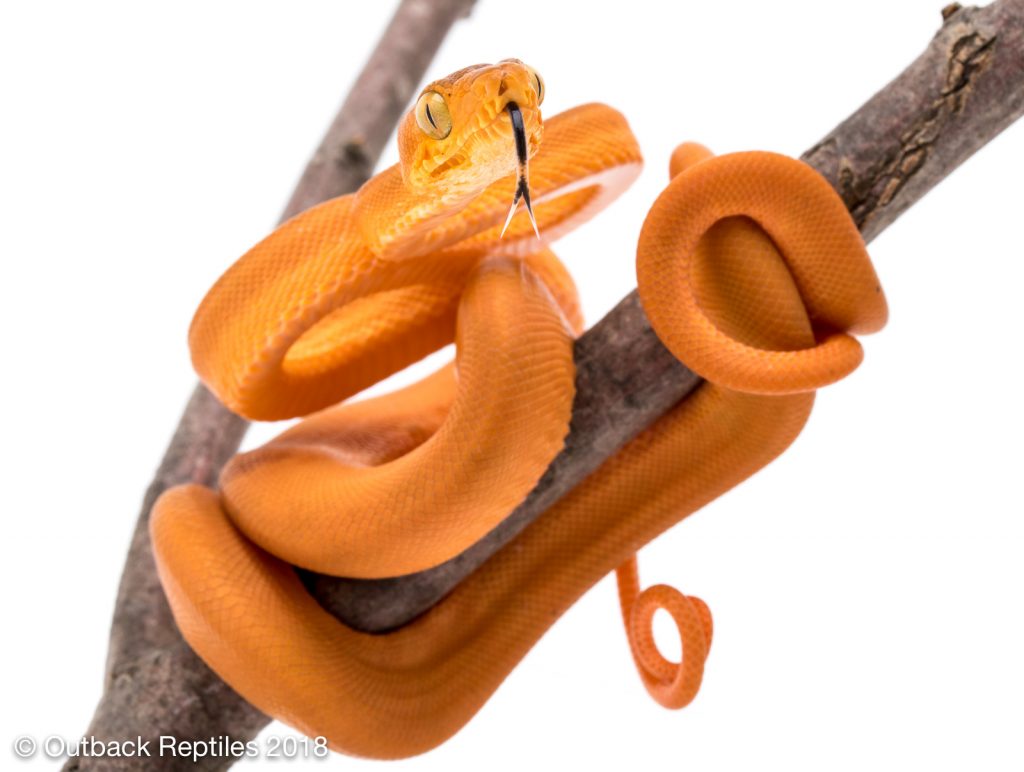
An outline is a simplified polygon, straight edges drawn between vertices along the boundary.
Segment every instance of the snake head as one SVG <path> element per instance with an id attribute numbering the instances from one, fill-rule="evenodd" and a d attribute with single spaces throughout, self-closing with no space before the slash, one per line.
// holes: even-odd
<path id="1" fill-rule="evenodd" d="M 497 63 L 471 66 L 428 85 L 419 96 L 414 110 L 407 115 L 398 131 L 401 177 L 408 188 L 419 191 L 443 192 L 444 197 L 464 197 L 473 195 L 497 180 L 523 168 L 527 159 L 519 157 L 511 107 L 517 107 L 522 120 L 520 139 L 525 138 L 526 158 L 535 155 L 540 143 L 543 125 L 539 105 L 543 98 L 543 82 L 534 70 L 517 59 L 507 59 Z"/>

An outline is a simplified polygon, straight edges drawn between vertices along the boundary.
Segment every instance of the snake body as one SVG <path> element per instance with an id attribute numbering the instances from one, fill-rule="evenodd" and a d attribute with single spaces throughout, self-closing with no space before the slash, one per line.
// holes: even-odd
<path id="1" fill-rule="evenodd" d="M 837 195 L 809 166 L 775 154 L 751 153 L 714 158 L 698 145 L 682 145 L 672 158 L 672 181 L 650 210 L 637 249 L 642 304 L 663 343 L 709 382 L 609 460 L 423 616 L 394 631 L 378 636 L 354 631 L 323 610 L 305 589 L 291 565 L 342 576 L 384 577 L 419 571 L 455 556 L 496 526 L 535 485 L 567 434 L 573 398 L 572 340 L 583 326 L 572 280 L 545 244 L 594 215 L 636 178 L 642 159 L 622 115 L 603 105 L 585 105 L 541 122 L 542 80 L 520 61 L 510 60 L 460 71 L 429 86 L 399 130 L 400 164 L 374 177 L 358 193 L 325 203 L 290 220 L 232 266 L 205 298 L 189 331 L 193 362 L 204 381 L 231 409 L 253 418 L 307 417 L 264 447 L 236 457 L 222 474 L 220 492 L 191 484 L 166 491 L 154 507 L 151 530 L 159 573 L 180 629 L 199 656 L 258 708 L 347 753 L 382 758 L 406 757 L 436 747 L 468 721 L 548 627 L 601 577 L 618 568 L 620 600 L 633 656 L 647 690 L 666 707 L 682 707 L 696 696 L 711 639 L 711 617 L 704 603 L 661 584 L 640 592 L 634 552 L 667 528 L 750 475 L 784 450 L 802 428 L 813 402 L 813 390 L 846 374 L 860 361 L 860 345 L 846 333 L 876 330 L 885 320 L 885 303 L 859 235 Z M 454 340 L 456 362 L 393 394 L 350 404 L 344 399 Z M 680 630 L 684 661 L 669 663 L 654 646 L 650 620 L 657 608 L 667 608 Z M 512 215 L 500 239 L 508 195 L 535 206 L 536 223 Z M 522 121 L 518 151 L 509 141 L 516 120 Z"/>

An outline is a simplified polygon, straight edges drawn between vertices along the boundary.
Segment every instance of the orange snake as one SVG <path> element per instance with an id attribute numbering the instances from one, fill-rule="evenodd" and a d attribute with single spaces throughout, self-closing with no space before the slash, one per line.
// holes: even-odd
<path id="1" fill-rule="evenodd" d="M 290 564 L 334 575 L 370 578 L 417 572 L 457 555 L 492 529 L 525 497 L 564 442 L 574 396 L 572 343 L 582 326 L 573 283 L 545 243 L 578 226 L 618 195 L 640 173 L 640 149 L 621 114 L 593 103 L 541 121 L 542 80 L 517 59 L 464 69 L 427 87 L 399 129 L 400 164 L 376 175 L 356 193 L 317 206 L 284 224 L 229 269 L 206 296 L 189 331 L 193 360 L 202 379 L 229 408 L 254 419 L 309 416 L 262 448 L 236 457 L 223 472 L 220 493 L 193 484 L 168 490 L 158 501 L 150 524 L 159 573 L 181 631 L 200 657 L 259 709 L 347 753 L 382 758 L 411 756 L 440 744 L 469 720 L 546 629 L 598 579 L 618 567 L 620 599 L 633 656 L 647 690 L 663 705 L 681 708 L 697 694 L 711 638 L 711 617 L 704 603 L 660 584 L 640 593 L 634 553 L 659 533 L 767 464 L 797 436 L 809 413 L 815 388 L 839 379 L 860 363 L 861 347 L 847 332 L 870 332 L 884 325 L 887 307 L 857 229 L 826 180 L 799 161 L 764 152 L 715 157 L 699 145 L 683 144 L 672 157 L 672 181 L 650 209 L 638 245 L 638 283 L 644 308 L 663 343 L 708 382 L 609 460 L 428 612 L 392 633 L 375 635 L 354 631 L 324 611 L 306 591 Z M 456 363 L 394 394 L 354 403 L 337 403 L 454 340 Z M 682 636 L 682 664 L 666 661 L 654 644 L 650 620 L 658 607 L 669 610 Z M 528 217 L 503 216 L 511 192 L 535 206 Z"/>

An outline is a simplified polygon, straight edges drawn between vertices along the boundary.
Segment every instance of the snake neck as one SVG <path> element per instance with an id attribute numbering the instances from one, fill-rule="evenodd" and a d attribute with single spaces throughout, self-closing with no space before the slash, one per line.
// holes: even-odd
<path id="1" fill-rule="evenodd" d="M 413 189 L 404 184 L 398 166 L 393 166 L 374 177 L 356 192 L 351 210 L 357 222 L 362 243 L 380 258 L 399 259 L 426 254 L 449 247 L 496 223 L 489 221 L 491 215 L 472 205 L 490 185 L 458 189 L 435 187 L 428 192 Z M 515 169 L 509 171 L 508 201 L 515 186 Z"/>
<path id="2" fill-rule="evenodd" d="M 459 191 L 438 187 L 428 193 L 410 189 L 403 181 L 398 165 L 385 170 L 364 184 L 355 195 L 353 210 L 364 244 L 378 256 L 395 259 L 427 253 L 454 243 L 472 231 L 472 224 L 454 216 L 486 188 Z"/>

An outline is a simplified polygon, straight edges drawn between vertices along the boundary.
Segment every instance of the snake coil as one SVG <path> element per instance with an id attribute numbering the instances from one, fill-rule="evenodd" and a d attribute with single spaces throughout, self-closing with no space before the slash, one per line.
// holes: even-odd
<path id="1" fill-rule="evenodd" d="M 643 307 L 664 344 L 708 382 L 604 464 L 422 617 L 384 636 L 355 632 L 328 614 L 308 594 L 291 566 L 351 577 L 387 577 L 422 570 L 455 556 L 494 528 L 530 491 L 565 441 L 574 397 L 572 342 L 583 326 L 572 280 L 546 244 L 579 225 L 621 193 L 640 171 L 640 150 L 622 115 L 604 105 L 584 105 L 541 122 L 542 80 L 518 60 L 468 68 L 430 85 L 399 130 L 400 164 L 377 175 L 357 193 L 325 203 L 285 223 L 231 267 L 204 298 L 189 332 L 193 361 L 204 382 L 232 409 L 251 418 L 307 417 L 260 449 L 237 456 L 223 472 L 219 492 L 191 484 L 166 491 L 154 507 L 151 530 L 159 574 L 180 629 L 198 655 L 255 706 L 346 753 L 383 758 L 410 756 L 438 745 L 468 721 L 547 628 L 595 582 L 617 567 L 622 613 L 635 663 L 649 692 L 668 708 L 689 704 L 699 689 L 713 628 L 706 604 L 661 584 L 639 591 L 636 550 L 782 453 L 804 425 L 816 388 L 844 376 L 860 363 L 861 348 L 849 332 L 871 332 L 885 323 L 886 304 L 856 228 L 829 184 L 803 163 L 765 152 L 713 157 L 699 145 L 681 145 L 672 158 L 672 181 L 649 211 L 638 244 L 638 282 Z M 391 395 L 348 404 L 344 399 L 454 340 L 456 363 Z M 666 661 L 654 643 L 651 620 L 662 607 L 675 619 L 683 645 L 682 663 Z M 511 191 L 531 205 L 530 218 L 503 215 Z"/>

